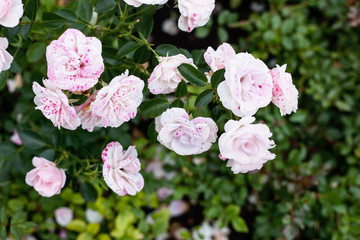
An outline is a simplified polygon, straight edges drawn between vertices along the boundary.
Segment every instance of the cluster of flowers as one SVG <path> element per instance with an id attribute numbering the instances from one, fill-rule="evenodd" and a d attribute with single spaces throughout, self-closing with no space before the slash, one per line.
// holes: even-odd
<path id="1" fill-rule="evenodd" d="M 204 26 L 208 22 L 213 11 L 215 7 L 215 0 L 178 0 L 177 5 L 179 9 L 181 15 L 178 21 L 178 25 L 179 29 L 183 31 L 190 32 L 196 27 Z M 168 2 L 168 0 L 123 0 L 128 4 L 135 7 L 139 7 L 143 4 L 152 5 L 160 4 L 160 5 L 164 4 Z"/>

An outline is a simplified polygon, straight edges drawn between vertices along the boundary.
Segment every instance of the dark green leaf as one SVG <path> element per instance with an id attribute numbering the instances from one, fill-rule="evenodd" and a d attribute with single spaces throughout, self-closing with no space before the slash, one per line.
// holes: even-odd
<path id="1" fill-rule="evenodd" d="M 77 17 L 75 13 L 73 11 L 66 9 L 62 9 L 58 11 L 57 10 L 56 14 L 72 22 L 76 22 L 77 21 Z"/>
<path id="2" fill-rule="evenodd" d="M 206 77 L 203 73 L 198 70 L 193 66 L 189 64 L 183 64 L 178 67 L 178 69 L 179 71 L 184 78 L 194 85 L 202 87 L 202 86 L 206 86 L 207 81 L 208 81 Z"/>
<path id="3" fill-rule="evenodd" d="M 107 12 L 108 11 L 115 7 L 116 3 L 114 0 L 102 0 L 98 2 L 95 8 L 95 11 L 99 13 Z"/>
<path id="4" fill-rule="evenodd" d="M 6 230 L 6 226 L 4 225 L 0 225 L 0 239 L 2 240 L 6 240 L 6 236 L 7 234 Z"/>
<path id="5" fill-rule="evenodd" d="M 175 55 L 180 54 L 180 50 L 174 46 L 170 44 L 164 44 L 159 46 L 156 48 L 156 52 L 157 51 L 159 55 L 164 56 L 171 56 Z"/>
<path id="6" fill-rule="evenodd" d="M 37 0 L 29 0 L 26 4 L 24 9 L 24 13 L 29 19 L 33 21 L 34 19 L 35 21 L 37 9 L 38 6 L 37 5 Z"/>
<path id="7" fill-rule="evenodd" d="M 31 29 L 32 25 L 33 24 L 27 24 L 23 26 L 22 25 L 20 32 L 20 33 L 23 38 L 24 39 L 26 40 L 27 39 Z"/>
<path id="8" fill-rule="evenodd" d="M 10 231 L 13 236 L 18 240 L 22 240 L 21 239 L 23 236 L 24 235 L 22 231 L 18 226 L 14 225 L 13 224 L 10 228 Z"/>
<path id="9" fill-rule="evenodd" d="M 138 24 L 137 22 L 136 28 L 137 32 L 141 33 L 146 40 L 150 35 L 153 29 L 154 23 L 153 17 L 148 15 L 143 15 L 138 19 L 140 20 Z"/>
<path id="10" fill-rule="evenodd" d="M 46 44 L 41 42 L 37 42 L 31 45 L 26 53 L 27 60 L 31 63 L 37 62 L 38 61 L 45 55 L 46 49 Z"/>
<path id="11" fill-rule="evenodd" d="M 154 143 L 158 142 L 157 139 L 157 133 L 155 129 L 155 121 L 152 121 L 152 122 L 149 126 L 147 130 L 147 134 L 151 141 L 156 142 Z"/>
<path id="12" fill-rule="evenodd" d="M 5 224 L 7 224 L 8 220 L 7 222 L 5 207 L 2 207 L 0 211 L 0 223 Z"/>
<path id="13" fill-rule="evenodd" d="M 138 43 L 131 41 L 121 46 L 116 55 L 119 58 L 125 57 L 127 55 L 133 52 L 138 48 L 141 46 Z"/>
<path id="14" fill-rule="evenodd" d="M 144 63 L 148 61 L 149 61 L 151 54 L 152 53 L 148 50 L 147 46 L 144 45 L 136 50 L 134 54 L 134 61 L 137 63 L 143 64 Z"/>
<path id="15" fill-rule="evenodd" d="M 211 80 L 211 84 L 213 89 L 217 89 L 218 85 L 223 81 L 225 80 L 224 73 L 225 73 L 225 69 L 221 69 L 217 71 L 212 75 Z"/>
<path id="16" fill-rule="evenodd" d="M 92 184 L 88 182 L 84 182 L 80 187 L 80 192 L 82 196 L 86 201 L 90 201 L 93 202 L 97 200 L 98 194 L 97 190 L 96 189 Z"/>
<path id="17" fill-rule="evenodd" d="M 185 82 L 186 81 L 181 81 L 177 87 L 175 94 L 175 97 L 180 98 L 186 96 L 188 92 L 187 90 L 187 86 Z"/>
<path id="18" fill-rule="evenodd" d="M 91 19 L 93 11 L 93 9 L 90 3 L 86 1 L 84 1 L 80 3 L 78 10 L 78 14 L 80 18 L 86 22 L 89 22 Z M 102 2 L 101 0 L 100 2 Z"/>
<path id="19" fill-rule="evenodd" d="M 22 71 L 22 67 L 17 60 L 14 60 L 11 65 L 10 70 L 11 72 L 16 73 L 20 73 Z"/>
<path id="20" fill-rule="evenodd" d="M 170 108 L 175 108 L 173 107 L 179 108 L 183 108 L 184 106 L 184 102 L 179 99 L 175 100 L 175 101 L 171 103 Z"/>
<path id="21" fill-rule="evenodd" d="M 6 142 L 1 142 L 0 145 L 0 156 L 11 156 L 15 154 L 16 152 L 16 150 L 13 144 Z"/>
<path id="22" fill-rule="evenodd" d="M 20 222 L 24 222 L 24 221 L 26 218 L 26 213 L 21 211 L 20 211 L 16 212 L 16 213 L 12 215 L 10 223 L 13 225 L 14 224 L 16 224 Z"/>
<path id="23" fill-rule="evenodd" d="M 25 146 L 31 149 L 39 149 L 45 146 L 46 144 L 46 142 L 42 136 L 38 133 L 34 131 L 30 130 L 22 130 L 24 131 L 19 131 L 19 134 L 20 138 Z"/>
<path id="24" fill-rule="evenodd" d="M 205 62 L 204 57 L 205 50 L 201 50 L 195 49 L 197 50 L 194 50 L 191 52 L 193 57 L 193 62 L 194 60 L 195 65 L 199 65 L 200 63 Z"/>
<path id="25" fill-rule="evenodd" d="M 25 222 L 18 224 L 18 228 L 19 227 L 24 230 L 29 230 L 34 228 L 37 227 L 37 224 L 33 222 Z"/>
<path id="26" fill-rule="evenodd" d="M 142 103 L 140 107 L 142 114 L 143 114 L 148 117 L 152 118 L 156 117 L 166 110 L 170 105 L 170 103 L 165 99 L 159 98 L 155 98 L 148 101 Z"/>
<path id="27" fill-rule="evenodd" d="M 44 12 L 42 18 L 44 27 L 56 29 L 61 27 L 65 24 L 66 20 L 62 17 L 54 13 L 50 12 Z"/>
<path id="28" fill-rule="evenodd" d="M 196 107 L 200 107 L 204 106 L 208 104 L 212 101 L 214 95 L 214 91 L 212 89 L 208 89 L 203 92 L 196 98 L 195 105 Z"/>
<path id="29" fill-rule="evenodd" d="M 4 71 L 0 73 L 0 91 L 5 88 L 7 80 L 9 76 L 9 71 Z"/>

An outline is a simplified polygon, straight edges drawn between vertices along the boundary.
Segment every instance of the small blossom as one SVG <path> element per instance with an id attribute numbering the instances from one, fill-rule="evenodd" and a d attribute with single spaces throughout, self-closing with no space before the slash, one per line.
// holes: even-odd
<path id="1" fill-rule="evenodd" d="M 10 141 L 19 146 L 21 146 L 23 144 L 21 139 L 20 138 L 16 129 L 13 131 L 13 135 L 10 137 Z"/>
<path id="2" fill-rule="evenodd" d="M 178 27 L 183 31 L 191 32 L 195 27 L 203 26 L 208 22 L 213 11 L 215 7 L 215 0 L 178 0 L 178 5 L 181 15 L 178 21 Z"/>
<path id="3" fill-rule="evenodd" d="M 86 218 L 89 223 L 96 223 L 100 224 L 103 220 L 103 215 L 102 215 L 97 211 L 93 210 L 89 208 L 85 210 L 85 216 Z"/>
<path id="4" fill-rule="evenodd" d="M 71 209 L 67 207 L 62 207 L 55 210 L 55 219 L 58 224 L 63 227 L 66 227 L 73 219 L 73 213 L 72 209 Z"/>
<path id="5" fill-rule="evenodd" d="M 0 72 L 5 71 L 9 69 L 10 69 L 11 63 L 13 62 L 13 58 L 6 50 L 8 47 L 9 43 L 7 39 L 5 38 L 0 37 Z"/>
<path id="6" fill-rule="evenodd" d="M 93 131 L 94 127 L 98 127 L 102 126 L 101 121 L 101 117 L 98 116 L 94 114 L 93 113 L 90 106 L 93 101 L 95 101 L 98 91 L 98 90 L 94 92 L 92 96 L 87 99 L 84 103 L 80 105 L 75 107 L 78 116 L 81 122 L 81 125 L 83 129 L 87 129 L 90 133 L 91 132 Z"/>
<path id="7" fill-rule="evenodd" d="M 162 24 L 162 31 L 172 36 L 174 36 L 178 34 L 179 32 L 179 30 L 176 24 L 176 21 L 174 19 L 170 18 L 165 20 L 164 21 Z"/>
<path id="8" fill-rule="evenodd" d="M 182 215 L 189 210 L 189 204 L 182 200 L 172 200 L 169 205 L 168 208 L 170 212 L 170 216 L 173 217 L 178 217 Z"/>
<path id="9" fill-rule="evenodd" d="M 107 127 L 117 127 L 135 117 L 137 113 L 137 108 L 141 103 L 143 96 L 142 92 L 144 87 L 144 83 L 141 79 L 137 77 L 132 75 L 128 76 L 128 69 L 126 72 L 121 75 L 116 77 L 111 81 L 109 85 L 102 88 L 97 94 L 95 101 L 91 105 L 91 110 L 93 115 L 101 117 L 102 126 Z"/>
<path id="10" fill-rule="evenodd" d="M 274 147 L 275 145 L 273 141 L 269 139 L 272 135 L 268 127 L 264 124 L 251 124 L 255 121 L 255 117 L 244 117 L 239 121 L 229 120 L 225 125 L 225 133 L 222 134 L 219 139 L 219 147 L 222 159 L 229 159 L 226 166 L 231 168 L 231 169 L 235 174 L 242 173 L 262 168 L 263 164 L 270 160 L 274 159 L 276 155 L 267 150 Z"/>
<path id="11" fill-rule="evenodd" d="M 217 70 L 225 68 L 226 64 L 234 57 L 236 56 L 236 52 L 235 51 L 230 44 L 226 43 L 221 44 L 216 51 L 211 47 L 208 47 L 208 48 L 204 54 L 204 58 L 206 62 L 209 66 L 213 72 L 216 72 Z"/>
<path id="12" fill-rule="evenodd" d="M 175 92 L 176 89 L 179 83 L 183 80 L 187 82 L 180 73 L 177 68 L 183 63 L 190 64 L 194 66 L 193 59 L 189 58 L 181 54 L 167 57 L 160 57 L 158 66 L 156 66 L 148 80 L 148 87 L 151 93 L 156 94 L 165 94 Z"/>
<path id="13" fill-rule="evenodd" d="M 225 81 L 220 83 L 217 90 L 221 101 L 224 107 L 232 111 L 236 115 L 240 117 L 251 116 L 256 113 L 258 109 L 266 106 L 271 102 L 273 83 L 270 71 L 267 67 L 261 60 L 254 58 L 251 54 L 245 53 L 239 53 L 229 61 L 225 68 Z"/>
<path id="14" fill-rule="evenodd" d="M 139 172 L 141 168 L 141 165 L 136 152 L 135 146 L 131 146 L 125 151 L 120 143 L 116 142 L 110 142 L 102 152 L 103 168 L 103 176 L 106 183 L 117 195 L 123 196 L 127 194 L 131 195 L 135 195 L 137 192 L 141 191 L 144 185 L 144 180 L 142 176 Z"/>
<path id="15" fill-rule="evenodd" d="M 45 197 L 50 197 L 61 192 L 61 189 L 64 187 L 66 179 L 65 171 L 62 169 L 58 169 L 54 163 L 43 158 L 38 157 L 34 157 L 32 162 L 35 167 L 36 168 L 30 171 L 26 174 L 25 182 L 30 186 L 33 186 L 36 191 L 41 195 Z"/>
<path id="16" fill-rule="evenodd" d="M 19 19 L 22 17 L 23 13 L 23 5 L 21 0 L 1 0 L 0 3 L 0 25 L 1 25 L 8 28 L 12 28 L 19 24 Z"/>
<path id="17" fill-rule="evenodd" d="M 143 4 L 150 5 L 161 5 L 165 4 L 168 0 L 124 0 L 127 4 L 135 7 L 139 7 Z"/>
<path id="18" fill-rule="evenodd" d="M 35 95 L 34 101 L 37 106 L 35 109 L 41 110 L 45 117 L 52 121 L 53 124 L 60 129 L 60 126 L 67 129 L 71 130 L 75 130 L 80 124 L 80 120 L 77 116 L 74 107 L 70 106 L 67 96 L 59 89 L 54 86 L 49 80 L 43 80 L 45 88 L 40 86 L 37 82 L 33 82 L 33 90 L 36 96 Z"/>
<path id="19" fill-rule="evenodd" d="M 103 59 L 101 55 L 102 51 L 102 45 L 99 39 L 95 37 L 86 37 L 81 31 L 74 29 L 68 29 L 60 36 L 58 40 L 52 41 L 50 45 L 47 48 L 46 55 L 48 66 L 48 76 L 50 81 L 54 83 L 57 88 L 64 90 L 69 90 L 73 92 L 81 91 L 85 91 L 93 87 L 97 83 L 100 76 L 104 70 L 104 66 Z"/>
<path id="20" fill-rule="evenodd" d="M 280 110 L 282 116 L 287 114 L 291 114 L 291 112 L 296 112 L 298 108 L 298 91 L 293 83 L 291 74 L 286 72 L 286 65 L 278 66 L 270 71 L 271 73 L 273 81 L 272 97 L 272 101 Z"/>
<path id="21" fill-rule="evenodd" d="M 228 236 L 230 233 L 230 229 L 226 227 L 222 228 L 218 227 L 216 222 L 212 223 L 206 221 L 201 224 L 201 225 L 199 229 L 193 232 L 192 236 L 194 240 L 214 240 L 212 239 L 219 240 L 229 240 Z"/>
<path id="22" fill-rule="evenodd" d="M 159 142 L 168 148 L 180 155 L 193 155 L 202 153 L 210 149 L 211 145 L 216 141 L 218 128 L 215 122 L 210 118 L 198 117 L 192 120 L 189 119 L 189 116 L 183 108 L 171 108 L 155 119 L 156 127 L 156 131 L 159 133 L 158 138 Z"/>
<path id="23" fill-rule="evenodd" d="M 164 187 L 157 190 L 157 195 L 160 200 L 164 200 L 170 196 L 173 192 L 174 191 L 166 187 Z"/>

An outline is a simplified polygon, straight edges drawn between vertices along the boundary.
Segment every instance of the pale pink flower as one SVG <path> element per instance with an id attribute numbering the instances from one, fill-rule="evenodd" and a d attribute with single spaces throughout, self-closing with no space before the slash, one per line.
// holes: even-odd
<path id="1" fill-rule="evenodd" d="M 33 186 L 36 191 L 41 195 L 45 197 L 50 197 L 61 192 L 61 189 L 64 187 L 66 179 L 65 171 L 62 169 L 58 169 L 54 163 L 43 158 L 38 157 L 34 157 L 32 162 L 35 168 L 27 173 L 25 180 L 27 185 Z"/>
<path id="2" fill-rule="evenodd" d="M 144 185 L 144 180 L 142 176 L 139 172 L 141 170 L 141 166 L 135 146 L 131 146 L 125 151 L 122 146 L 119 142 L 110 142 L 102 152 L 103 168 L 103 176 L 106 183 L 117 195 L 123 196 L 127 194 L 131 195 L 135 195 L 137 192 L 141 191 Z"/>
<path id="3" fill-rule="evenodd" d="M 173 200 L 169 203 L 168 208 L 170 212 L 170 216 L 173 217 L 178 217 L 182 215 L 188 211 L 189 209 L 189 204 L 182 200 Z"/>
<path id="4" fill-rule="evenodd" d="M 23 13 L 23 5 L 21 0 L 1 0 L 0 3 L 0 25 L 1 25 L 8 28 L 12 28 L 19 24 L 19 19 L 22 17 Z"/>
<path id="5" fill-rule="evenodd" d="M 225 68 L 225 81 L 220 83 L 217 90 L 221 101 L 224 107 L 232 111 L 236 115 L 241 117 L 246 116 L 250 116 L 256 113 L 258 109 L 266 106 L 271 102 L 273 83 L 270 71 L 264 63 L 259 59 L 254 58 L 251 54 L 245 53 L 239 53 L 229 61 Z"/>
<path id="6" fill-rule="evenodd" d="M 13 131 L 13 135 L 10 137 L 10 141 L 17 145 L 19 145 L 19 146 L 23 144 L 21 139 L 20 138 L 16 129 Z"/>
<path id="7" fill-rule="evenodd" d="M 50 120 L 51 120 L 55 127 L 58 127 L 60 130 L 60 126 L 67 129 L 71 130 L 75 130 L 80 124 L 80 120 L 77 116 L 74 107 L 70 106 L 67 96 L 59 89 L 54 86 L 49 80 L 43 80 L 45 88 L 40 86 L 37 82 L 33 82 L 33 90 L 36 96 L 35 95 L 34 101 L 37 106 L 35 109 L 41 110 L 44 116 Z"/>
<path id="8" fill-rule="evenodd" d="M 175 92 L 176 89 L 179 83 L 183 80 L 187 82 L 180 73 L 177 68 L 182 64 L 187 63 L 185 64 L 190 64 L 196 67 L 193 62 L 193 59 L 187 58 L 182 54 L 166 57 L 160 57 L 158 65 L 154 69 L 148 81 L 148 87 L 151 93 L 156 94 L 165 94 Z"/>
<path id="9" fill-rule="evenodd" d="M 104 217 L 97 211 L 93 210 L 89 208 L 87 208 L 85 212 L 85 216 L 87 221 L 90 223 L 96 223 L 100 224 L 102 222 Z"/>
<path id="10" fill-rule="evenodd" d="M 156 126 L 156 130 L 159 134 L 157 138 L 161 144 L 181 155 L 193 155 L 202 153 L 210 149 L 211 145 L 216 141 L 218 128 L 215 122 L 210 118 L 198 117 L 192 120 L 189 119 L 189 116 L 185 110 L 181 108 L 171 108 L 166 111 L 160 116 L 155 119 Z"/>
<path id="11" fill-rule="evenodd" d="M 203 26 L 208 22 L 213 11 L 215 7 L 215 0 L 178 0 L 178 4 L 179 10 L 181 15 L 178 21 L 178 27 L 183 31 L 191 32 L 195 27 Z"/>
<path id="12" fill-rule="evenodd" d="M 209 66 L 214 73 L 218 70 L 225 68 L 226 64 L 234 57 L 236 56 L 236 52 L 235 51 L 230 44 L 226 43 L 224 43 L 218 47 L 216 51 L 211 47 L 208 47 L 208 48 L 204 54 L 204 58 L 206 62 Z"/>
<path id="13" fill-rule="evenodd" d="M 298 91 L 293 83 L 291 74 L 286 72 L 286 65 L 281 66 L 281 67 L 277 65 L 277 67 L 272 69 L 271 73 L 273 81 L 272 101 L 280 110 L 282 116 L 287 114 L 291 114 L 291 112 L 296 112 L 298 108 Z"/>
<path id="14" fill-rule="evenodd" d="M 143 4 L 150 5 L 161 5 L 165 4 L 168 0 L 124 0 L 127 4 L 135 7 L 139 7 Z"/>
<path id="15" fill-rule="evenodd" d="M 6 50 L 8 47 L 9 43 L 7 39 L 5 38 L 0 37 L 0 72 L 5 71 L 9 69 L 10 69 L 11 63 L 13 62 L 13 58 Z M 0 4 L 1 6 L 1 2 Z"/>
<path id="16" fill-rule="evenodd" d="M 160 200 L 164 200 L 172 194 L 173 194 L 174 191 L 166 187 L 164 187 L 157 190 L 157 195 Z"/>
<path id="17" fill-rule="evenodd" d="M 91 109 L 91 104 L 96 98 L 98 91 L 97 89 L 84 103 L 80 105 L 75 107 L 78 116 L 81 122 L 81 125 L 83 129 L 87 129 L 90 133 L 93 131 L 94 127 L 98 127 L 102 126 L 101 121 L 101 117 L 94 115 Z"/>
<path id="18" fill-rule="evenodd" d="M 58 224 L 63 227 L 66 227 L 73 219 L 73 212 L 71 208 L 65 207 L 61 207 L 55 210 L 55 219 Z"/>
<path id="19" fill-rule="evenodd" d="M 193 232 L 192 236 L 194 240 L 227 240 L 229 239 L 228 235 L 230 235 L 230 229 L 226 227 L 222 228 L 219 228 L 216 222 L 211 223 L 207 221 L 206 221 L 201 224 L 200 228 L 194 231 Z"/>
<path id="20" fill-rule="evenodd" d="M 239 121 L 229 120 L 225 125 L 225 133 L 222 134 L 219 139 L 220 158 L 224 160 L 229 159 L 226 166 L 231 168 L 231 169 L 235 174 L 242 173 L 262 168 L 264 163 L 275 158 L 275 154 L 268 151 L 275 146 L 274 141 L 269 139 L 272 135 L 269 128 L 264 124 L 251 124 L 255 121 L 255 117 L 244 117 Z"/>
<path id="21" fill-rule="evenodd" d="M 68 29 L 60 36 L 58 40 L 54 40 L 47 48 L 46 55 L 48 66 L 48 77 L 55 85 L 57 87 L 63 90 L 69 90 L 73 92 L 89 90 L 91 88 L 97 83 L 100 76 L 104 70 L 104 66 L 103 59 L 101 55 L 102 51 L 102 45 L 99 39 L 95 37 L 86 37 L 81 31 L 74 29 Z"/>
<path id="22" fill-rule="evenodd" d="M 141 103 L 143 96 L 144 81 L 137 77 L 133 75 L 128 75 L 129 73 L 127 69 L 126 72 L 121 75 L 116 77 L 111 81 L 109 85 L 102 88 L 97 94 L 95 101 L 91 105 L 91 110 L 94 116 L 98 116 L 101 117 L 102 127 L 117 127 L 135 117 L 137 113 L 137 108 Z"/>

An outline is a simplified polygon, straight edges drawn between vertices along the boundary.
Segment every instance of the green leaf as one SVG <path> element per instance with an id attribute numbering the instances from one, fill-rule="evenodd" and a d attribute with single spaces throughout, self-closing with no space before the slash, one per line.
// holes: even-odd
<path id="1" fill-rule="evenodd" d="M 85 200 L 92 202 L 96 201 L 98 196 L 98 193 L 96 189 L 92 184 L 88 182 L 84 182 L 84 183 L 80 185 L 80 193 Z"/>
<path id="2" fill-rule="evenodd" d="M 102 0 L 98 2 L 95 8 L 95 11 L 99 13 L 103 13 L 108 11 L 115 7 L 116 3 L 114 0 Z"/>
<path id="3" fill-rule="evenodd" d="M 204 106 L 208 104 L 212 101 L 214 95 L 214 91 L 211 89 L 209 89 L 204 91 L 196 98 L 195 103 L 195 105 L 196 107 L 200 107 Z"/>
<path id="4" fill-rule="evenodd" d="M 86 230 L 86 224 L 83 220 L 77 219 L 72 220 L 66 227 L 69 230 L 77 232 L 82 232 Z"/>
<path id="5" fill-rule="evenodd" d="M 29 47 L 29 48 L 26 53 L 27 60 L 31 63 L 37 62 L 38 61 L 45 55 L 46 49 L 46 44 L 41 42 L 37 42 L 33 44 Z"/>
<path id="6" fill-rule="evenodd" d="M 140 47 L 141 46 L 137 43 L 132 41 L 130 41 L 121 46 L 116 55 L 117 58 L 121 58 L 124 57 L 129 54 L 135 51 L 136 49 Z"/>
<path id="7" fill-rule="evenodd" d="M 223 81 L 225 80 L 224 73 L 225 75 L 225 69 L 221 69 L 217 71 L 212 75 L 211 80 L 211 84 L 213 89 L 217 89 L 218 85 Z"/>
<path id="8" fill-rule="evenodd" d="M 34 19 L 35 21 L 37 9 L 38 5 L 37 4 L 37 0 L 30 0 L 25 4 L 24 13 L 29 19 L 33 21 Z"/>
<path id="9" fill-rule="evenodd" d="M 137 63 L 144 64 L 142 63 L 148 62 L 151 56 L 151 52 L 148 50 L 147 46 L 144 45 L 136 50 L 134 54 L 134 61 Z"/>
<path id="10" fill-rule="evenodd" d="M 14 214 L 13 215 L 11 218 L 10 224 L 11 223 L 13 225 L 25 220 L 26 218 L 26 213 L 21 211 L 19 211 Z"/>
<path id="11" fill-rule="evenodd" d="M 9 76 L 9 71 L 4 71 L 0 73 L 0 91 L 5 88 L 7 80 Z"/>
<path id="12" fill-rule="evenodd" d="M 140 107 L 141 112 L 146 116 L 152 118 L 156 117 L 166 110 L 170 105 L 170 103 L 165 99 L 159 98 L 155 98 L 148 101 L 142 103 Z"/>
<path id="13" fill-rule="evenodd" d="M 56 12 L 55 13 L 60 16 L 72 22 L 76 22 L 77 21 L 77 17 L 75 13 L 73 11 L 66 9 L 62 9 Z"/>
<path id="14" fill-rule="evenodd" d="M 154 220 L 154 224 L 152 226 L 153 231 L 155 235 L 158 235 L 165 232 L 168 228 L 169 226 L 170 212 L 168 209 L 164 208 L 152 214 L 152 219 Z"/>
<path id="15" fill-rule="evenodd" d="M 154 23 L 153 17 L 148 15 L 143 15 L 138 19 L 141 20 L 137 24 L 135 28 L 137 31 L 137 32 L 141 33 L 144 37 L 146 39 L 149 37 L 153 29 Z"/>
<path id="16" fill-rule="evenodd" d="M 6 236 L 7 234 L 6 230 L 6 226 L 4 225 L 0 225 L 0 239 L 2 240 L 6 240 Z"/>
<path id="17" fill-rule="evenodd" d="M 42 136 L 38 133 L 34 131 L 30 130 L 22 130 L 24 131 L 19 131 L 19 134 L 20 138 L 25 146 L 31 149 L 39 149 L 45 146 L 46 144 L 46 142 Z"/>
<path id="18" fill-rule="evenodd" d="M 80 3 L 78 10 L 78 14 L 80 18 L 86 22 L 89 22 L 91 19 L 93 11 L 93 9 L 90 3 L 86 1 L 84 1 Z"/>
<path id="19" fill-rule="evenodd" d="M 184 106 L 184 102 L 179 99 L 176 100 L 170 104 L 170 108 L 183 108 Z"/>
<path id="20" fill-rule="evenodd" d="M 18 226 L 14 225 L 13 225 L 10 227 L 10 231 L 13 236 L 18 240 L 20 240 L 23 236 L 24 235 L 22 231 Z"/>
<path id="21" fill-rule="evenodd" d="M 187 89 L 187 85 L 186 85 L 185 81 L 181 81 L 177 87 L 175 94 L 175 97 L 180 98 L 186 96 L 188 93 Z"/>
<path id="22" fill-rule="evenodd" d="M 0 211 L 0 223 L 5 224 L 7 224 L 8 220 L 7 221 L 5 207 L 2 207 Z"/>
<path id="23" fill-rule="evenodd" d="M 179 71 L 184 78 L 194 85 L 199 86 L 201 87 L 206 86 L 207 81 L 208 81 L 205 75 L 206 74 L 204 74 L 198 70 L 193 66 L 189 64 L 183 64 L 178 67 L 178 69 Z"/>
<path id="24" fill-rule="evenodd" d="M 180 50 L 174 46 L 170 44 L 165 44 L 158 46 L 156 49 L 157 53 L 162 56 L 171 56 L 175 55 L 180 54 Z"/>
<path id="25" fill-rule="evenodd" d="M 21 36 L 26 40 L 27 39 L 31 29 L 32 25 L 33 24 L 27 24 L 23 26 L 22 25 L 20 32 Z"/>
<path id="26" fill-rule="evenodd" d="M 231 219 L 231 223 L 234 229 L 238 232 L 242 232 L 246 233 L 248 232 L 248 228 L 243 218 L 239 217 L 236 217 Z"/>
<path id="27" fill-rule="evenodd" d="M 54 13 L 50 12 L 44 12 L 42 16 L 43 24 L 44 28 L 45 27 L 54 29 L 62 27 L 65 24 L 66 20 L 62 17 Z"/>
<path id="28" fill-rule="evenodd" d="M 38 226 L 36 223 L 32 222 L 28 222 L 30 221 L 26 222 L 20 223 L 18 225 L 21 229 L 29 231 L 27 230 L 29 230 L 33 229 Z"/>
<path id="29" fill-rule="evenodd" d="M 157 133 L 155 129 L 155 121 L 156 120 L 152 121 L 147 130 L 147 134 L 151 141 L 156 142 L 154 143 L 158 142 L 157 139 Z"/>

